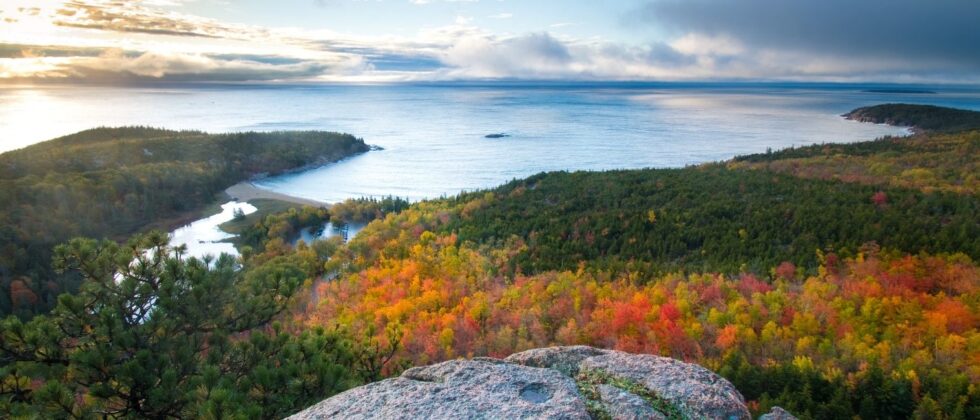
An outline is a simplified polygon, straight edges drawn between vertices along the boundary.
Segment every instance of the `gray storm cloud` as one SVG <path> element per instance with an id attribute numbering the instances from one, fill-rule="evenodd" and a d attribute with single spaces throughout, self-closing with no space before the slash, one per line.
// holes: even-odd
<path id="1" fill-rule="evenodd" d="M 980 29 L 980 0 L 640 0 L 627 20 L 656 29 L 657 38 L 629 42 L 576 37 L 548 32 L 493 33 L 463 18 L 452 25 L 423 29 L 413 37 L 359 37 L 327 32 L 244 25 L 162 10 L 149 0 L 71 0 L 45 10 L 0 8 L 13 21 L 44 18 L 58 30 L 74 34 L 67 44 L 39 43 L 24 37 L 0 36 L 0 80 L 58 82 L 138 83 L 160 81 L 387 81 L 508 79 L 549 80 L 755 80 L 919 82 L 980 82 Z"/>
<path id="2" fill-rule="evenodd" d="M 732 37 L 752 49 L 765 49 L 862 61 L 865 68 L 873 68 L 876 61 L 883 71 L 960 73 L 966 75 L 980 73 L 980 0 L 834 0 L 806 1 L 768 0 L 659 0 L 650 2 L 643 8 L 642 19 L 660 28 L 664 28 L 676 35 L 691 33 Z"/>

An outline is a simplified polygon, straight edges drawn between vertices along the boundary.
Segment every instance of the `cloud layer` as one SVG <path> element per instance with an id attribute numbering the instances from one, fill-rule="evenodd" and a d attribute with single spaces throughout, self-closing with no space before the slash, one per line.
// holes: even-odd
<path id="1" fill-rule="evenodd" d="M 519 34 L 490 33 L 462 16 L 450 25 L 420 29 L 414 36 L 353 37 L 331 32 L 240 25 L 161 9 L 167 0 L 78 0 L 0 5 L 0 20 L 11 29 L 0 34 L 0 82 L 141 83 L 157 81 L 222 81 L 226 82 L 319 81 L 375 82 L 380 81 L 519 79 L 576 80 L 764 80 L 980 82 L 980 32 L 973 27 L 980 19 L 980 3 L 970 0 L 867 0 L 860 2 L 837 0 L 807 1 L 760 0 L 661 0 L 637 3 L 635 13 L 623 21 L 656 29 L 662 36 L 644 43 L 609 42 L 599 38 L 579 39 L 561 35 L 545 24 L 542 31 Z M 487 17 L 494 20 L 510 18 L 510 13 Z"/>
<path id="2" fill-rule="evenodd" d="M 917 59 L 976 68 L 980 63 L 980 32 L 976 29 L 980 18 L 980 2 L 969 0 L 860 0 L 785 1 L 781 0 L 744 0 L 738 1 L 706 0 L 662 0 L 647 4 L 644 15 L 652 23 L 679 31 L 731 36 L 755 47 L 808 52 L 856 58 L 860 57 Z"/>
<path id="3" fill-rule="evenodd" d="M 877 74 L 908 77 L 934 75 L 955 78 L 975 78 L 980 72 L 980 31 L 976 28 L 980 19 L 980 2 L 972 0 L 860 0 L 785 1 L 781 0 L 660 0 L 647 3 L 640 15 L 647 24 L 667 29 L 675 34 L 700 34 L 705 36 L 726 38 L 748 47 L 746 57 L 764 60 L 764 56 L 777 57 L 794 57 L 804 60 L 794 71 L 804 74 Z"/>

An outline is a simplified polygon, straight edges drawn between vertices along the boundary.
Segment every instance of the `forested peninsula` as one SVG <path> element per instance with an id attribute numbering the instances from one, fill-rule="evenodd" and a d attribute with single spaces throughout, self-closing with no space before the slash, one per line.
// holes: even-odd
<path id="1" fill-rule="evenodd" d="M 980 127 L 980 112 L 928 105 L 902 104 L 882 104 L 858 108 L 842 115 L 846 118 L 857 121 L 910 127 L 916 130 L 926 132 L 952 132 L 972 130 Z"/>
<path id="2" fill-rule="evenodd" d="M 756 416 L 777 405 L 802 418 L 980 418 L 980 266 L 979 125 L 969 124 L 980 112 L 903 105 L 872 109 L 878 119 L 922 125 L 915 135 L 843 145 L 828 144 L 764 153 L 686 168 L 544 173 L 482 191 L 407 205 L 401 200 L 355 200 L 326 209 L 290 209 L 243 228 L 241 258 L 224 257 L 207 264 L 170 249 L 163 234 L 140 235 L 125 243 L 76 239 L 54 251 L 55 268 L 85 280 L 77 293 L 63 295 L 53 312 L 26 322 L 13 316 L 3 321 L 0 345 L 0 411 L 58 416 L 281 417 L 348 388 L 398 374 L 408 367 L 462 357 L 500 357 L 542 346 L 578 344 L 672 357 L 706 366 L 735 384 Z M 332 219 L 375 219 L 347 244 L 334 239 L 291 245 L 294 231 Z"/>
<path id="3" fill-rule="evenodd" d="M 197 131 L 173 131 L 142 127 L 92 129 L 9 152 L 0 154 L 0 315 L 15 313 L 27 317 L 52 308 L 59 293 L 76 291 L 80 277 L 57 275 L 51 269 L 52 247 L 77 236 L 122 240 L 149 227 L 170 228 L 197 217 L 205 207 L 216 203 L 219 195 L 225 188 L 258 175 L 279 173 L 307 166 L 327 163 L 368 150 L 368 145 L 351 135 L 316 131 L 294 132 L 210 134 Z"/>

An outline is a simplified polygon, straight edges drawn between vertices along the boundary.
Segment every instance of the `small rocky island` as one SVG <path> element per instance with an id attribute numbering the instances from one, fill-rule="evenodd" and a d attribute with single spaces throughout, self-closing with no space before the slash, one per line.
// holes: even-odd
<path id="1" fill-rule="evenodd" d="M 455 360 L 407 370 L 401 376 L 355 388 L 325 400 L 291 417 L 295 420 L 331 418 L 455 418 L 664 419 L 750 419 L 750 414 L 742 396 L 727 380 L 700 366 L 664 357 L 628 353 L 582 346 L 538 348 L 514 354 L 505 359 L 477 358 L 470 360 Z M 769 419 L 792 419 L 792 415 L 777 407 L 763 417 Z"/>

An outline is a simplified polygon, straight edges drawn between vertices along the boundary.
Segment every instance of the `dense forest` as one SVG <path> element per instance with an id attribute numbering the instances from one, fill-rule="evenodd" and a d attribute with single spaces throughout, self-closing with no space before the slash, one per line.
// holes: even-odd
<path id="1" fill-rule="evenodd" d="M 921 134 L 908 137 L 886 137 L 875 141 L 846 144 L 825 144 L 787 149 L 775 152 L 736 157 L 728 166 L 732 168 L 748 167 L 793 175 L 797 177 L 846 181 L 870 185 L 885 185 L 917 189 L 927 193 L 937 190 L 966 194 L 980 192 L 980 133 L 980 129 L 944 134 Z"/>
<path id="2" fill-rule="evenodd" d="M 651 276 L 681 270 L 689 272 L 717 271 L 731 273 L 748 270 L 762 273 L 783 261 L 792 261 L 804 270 L 815 272 L 818 262 L 815 250 L 832 251 L 845 256 L 855 255 L 861 245 L 873 241 L 886 248 L 935 253 L 963 252 L 972 258 L 980 258 L 980 228 L 977 224 L 978 201 L 971 195 L 942 192 L 929 193 L 903 188 L 882 189 L 873 186 L 797 178 L 765 171 L 729 169 L 720 163 L 677 170 L 614 171 L 597 173 L 548 173 L 517 181 L 487 193 L 465 195 L 446 204 L 463 206 L 459 217 L 439 229 L 440 233 L 456 232 L 460 241 L 492 245 L 502 244 L 516 235 L 526 246 L 514 259 L 518 269 L 527 274 L 556 269 L 574 269 L 584 262 L 590 267 L 631 270 Z"/>
<path id="3" fill-rule="evenodd" d="M 51 309 L 59 293 L 75 290 L 80 279 L 77 275 L 57 276 L 51 271 L 51 251 L 54 246 L 75 236 L 120 239 L 165 220 L 183 217 L 215 202 L 218 194 L 231 185 L 259 174 L 271 174 L 332 161 L 369 150 L 362 140 L 349 135 L 323 132 L 296 132 L 213 134 L 191 131 L 172 131 L 140 127 L 92 129 L 0 155 L 0 314 L 16 313 L 25 317 Z"/>
<path id="4" fill-rule="evenodd" d="M 179 250 L 168 247 L 166 233 L 154 232 L 134 237 L 123 246 L 108 240 L 76 239 L 55 249 L 54 266 L 59 270 L 78 273 L 85 281 L 76 294 L 62 294 L 54 310 L 25 322 L 11 315 L 0 323 L 0 414 L 18 418 L 280 418 L 329 395 L 376 377 L 388 349 L 352 340 L 353 335 L 338 327 L 295 330 L 276 321 L 282 311 L 289 307 L 307 280 L 319 274 L 309 267 L 323 266 L 313 253 L 296 251 L 285 255 L 254 254 L 246 265 L 226 255 L 210 261 L 184 257 Z"/>
<path id="5" fill-rule="evenodd" d="M 538 346 L 580 344 L 665 355 L 702 364 L 734 382 L 756 415 L 777 404 L 802 418 L 980 418 L 980 204 L 976 168 L 978 131 L 952 131 L 939 128 L 927 133 L 847 145 L 820 145 L 737 158 L 732 161 L 677 169 L 546 173 L 484 191 L 409 205 L 400 199 L 354 200 L 326 209 L 303 208 L 272 215 L 240 230 L 241 257 L 201 261 L 183 256 L 159 234 L 139 236 L 126 243 L 77 239 L 56 248 L 54 269 L 85 279 L 78 293 L 61 295 L 53 312 L 27 321 L 8 316 L 0 336 L 0 412 L 65 416 L 281 417 L 347 388 L 396 374 L 408 366 L 460 357 L 501 356 Z M 373 221 L 347 244 L 335 239 L 290 245 L 299 229 L 353 219 Z M 862 176 L 842 176 L 823 160 L 834 159 L 841 171 Z M 909 180 L 910 169 L 936 174 Z M 943 120 L 946 110 L 920 118 Z"/>

